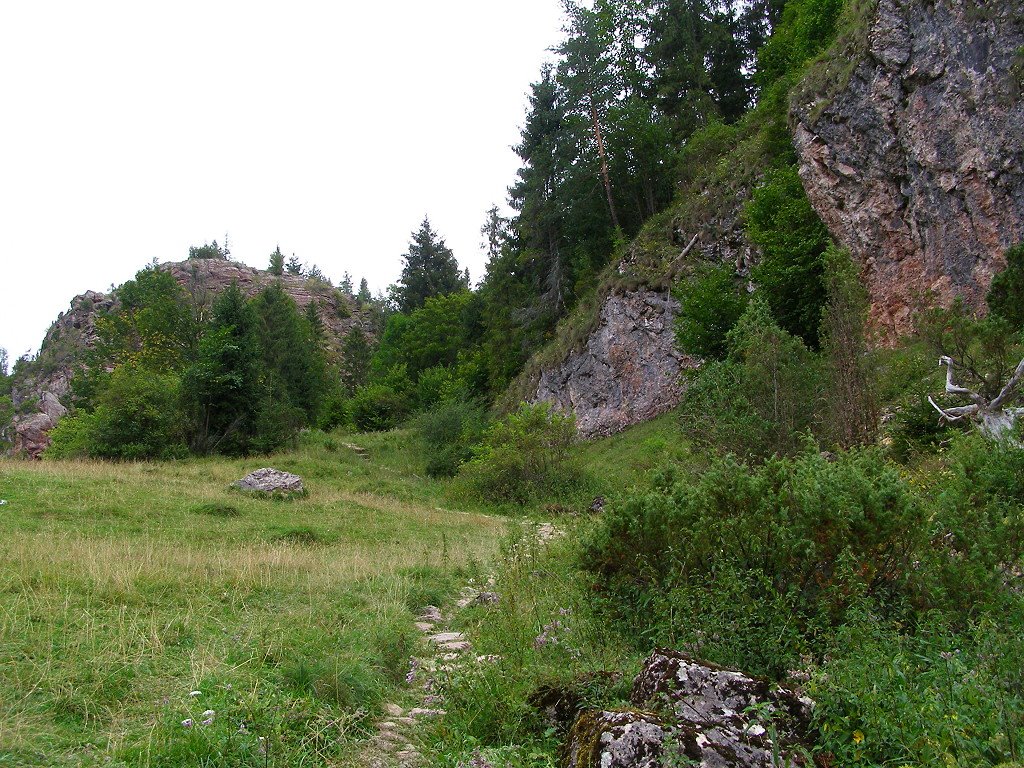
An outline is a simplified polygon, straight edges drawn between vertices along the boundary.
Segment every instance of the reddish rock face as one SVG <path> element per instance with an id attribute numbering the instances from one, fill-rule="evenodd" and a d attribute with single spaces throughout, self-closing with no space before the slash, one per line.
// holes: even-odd
<path id="1" fill-rule="evenodd" d="M 868 29 L 867 50 L 855 54 L 848 83 L 825 77 L 828 93 L 797 89 L 793 106 L 794 140 L 800 161 L 800 172 L 812 204 L 835 237 L 860 261 L 871 296 L 873 322 L 890 339 L 912 330 L 912 311 L 927 299 L 947 304 L 961 296 L 970 307 L 980 308 L 993 275 L 1005 265 L 1003 252 L 1024 239 L 1024 101 L 1021 97 L 1024 72 L 1024 4 L 1020 0 L 980 3 L 969 0 L 880 0 Z"/>
<path id="2" fill-rule="evenodd" d="M 685 391 L 679 375 L 684 369 L 697 366 L 696 360 L 681 354 L 675 348 L 674 320 L 678 306 L 674 299 L 650 290 L 641 289 L 622 295 L 608 295 L 602 307 L 599 326 L 589 337 L 583 349 L 570 355 L 556 367 L 542 372 L 534 400 L 551 402 L 561 410 L 575 412 L 579 434 L 585 438 L 615 433 L 633 424 L 648 420 L 676 406 Z"/>

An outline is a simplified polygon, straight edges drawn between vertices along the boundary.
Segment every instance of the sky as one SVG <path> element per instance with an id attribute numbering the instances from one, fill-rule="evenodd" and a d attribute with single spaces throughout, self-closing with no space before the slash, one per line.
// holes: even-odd
<path id="1" fill-rule="evenodd" d="M 489 206 L 504 203 L 520 163 L 512 150 L 525 117 L 529 88 L 561 36 L 560 0 L 394 0 L 387 2 L 180 0 L 173 3 L 57 0 L 0 3 L 0 286 L 0 345 L 14 358 L 38 347 L 47 327 L 77 294 L 122 283 L 149 263 L 184 260 L 190 246 L 227 238 L 233 259 L 264 269 L 274 248 L 317 266 L 337 284 L 345 271 L 367 279 L 374 293 L 398 279 L 410 236 L 426 215 L 476 283 L 486 264 L 479 231 Z"/>

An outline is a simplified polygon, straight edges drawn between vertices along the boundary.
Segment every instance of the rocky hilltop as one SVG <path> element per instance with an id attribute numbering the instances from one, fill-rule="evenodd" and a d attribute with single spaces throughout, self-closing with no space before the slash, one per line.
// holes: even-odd
<path id="1" fill-rule="evenodd" d="M 17 379 L 13 392 L 14 405 L 17 412 L 12 425 L 14 454 L 37 458 L 49 444 L 48 433 L 67 411 L 71 394 L 71 378 L 81 363 L 84 355 L 97 341 L 96 321 L 104 313 L 117 309 L 117 295 L 88 291 L 72 299 L 69 309 L 61 314 L 47 331 L 37 357 Z M 170 272 L 202 307 L 210 307 L 216 295 L 235 282 L 247 296 L 252 296 L 272 281 L 278 281 L 302 311 L 315 301 L 331 357 L 340 361 L 343 340 L 356 324 L 372 336 L 373 332 L 368 315 L 356 309 L 354 299 L 325 282 L 289 274 L 279 276 L 233 261 L 217 259 L 194 259 L 161 264 L 160 268 Z"/>
<path id="2" fill-rule="evenodd" d="M 909 332 L 911 311 L 928 292 L 945 305 L 958 295 L 971 307 L 980 307 L 994 273 L 1004 266 L 1002 252 L 1024 239 L 1024 133 L 1020 132 L 1024 119 L 1024 5 L 1018 0 L 983 2 L 976 0 L 879 0 L 866 25 L 840 41 L 831 57 L 812 71 L 794 95 L 792 113 L 794 141 L 800 160 L 800 173 L 813 206 L 836 239 L 860 261 L 871 296 L 873 320 L 892 336 Z"/>

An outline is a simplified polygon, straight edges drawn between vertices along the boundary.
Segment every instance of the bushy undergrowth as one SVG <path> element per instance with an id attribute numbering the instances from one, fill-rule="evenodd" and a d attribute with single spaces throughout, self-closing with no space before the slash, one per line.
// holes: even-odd
<path id="1" fill-rule="evenodd" d="M 463 468 L 462 479 L 473 492 L 488 501 L 522 503 L 570 489 L 580 483 L 584 474 L 569 450 L 576 439 L 575 417 L 555 411 L 548 403 L 522 404 L 519 409 L 490 426 L 484 433 L 481 442 L 473 450 L 473 459 Z"/>
<path id="2" fill-rule="evenodd" d="M 447 400 L 439 403 L 415 418 L 412 425 L 421 437 L 426 461 L 426 473 L 432 477 L 451 477 L 456 475 L 463 464 L 472 458 L 474 445 L 481 439 L 486 423 L 486 414 L 481 404 L 456 400 Z"/>

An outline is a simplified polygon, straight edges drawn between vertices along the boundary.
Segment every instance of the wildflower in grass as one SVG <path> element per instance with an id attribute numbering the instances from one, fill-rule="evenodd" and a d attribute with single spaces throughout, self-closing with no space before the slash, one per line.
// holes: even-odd
<path id="1" fill-rule="evenodd" d="M 197 697 L 201 695 L 203 693 L 199 690 L 194 690 L 187 694 L 191 697 Z"/>
<path id="2" fill-rule="evenodd" d="M 202 723 L 205 727 L 213 724 L 215 716 L 215 710 L 205 710 L 202 716 L 203 718 Z"/>
<path id="3" fill-rule="evenodd" d="M 855 744 L 861 744 L 864 740 L 865 737 L 862 731 L 856 729 L 853 733 L 853 740 Z"/>
<path id="4" fill-rule="evenodd" d="M 418 671 L 420 664 L 418 659 L 414 657 L 410 657 L 409 664 L 409 670 L 406 676 L 406 683 L 411 685 L 415 679 L 417 671 Z"/>
<path id="5" fill-rule="evenodd" d="M 193 718 L 187 718 L 181 721 L 181 725 L 186 728 L 191 728 L 194 724 Z"/>
<path id="6" fill-rule="evenodd" d="M 242 721 L 240 724 L 237 732 L 240 734 L 246 734 L 249 732 L 245 721 Z"/>

